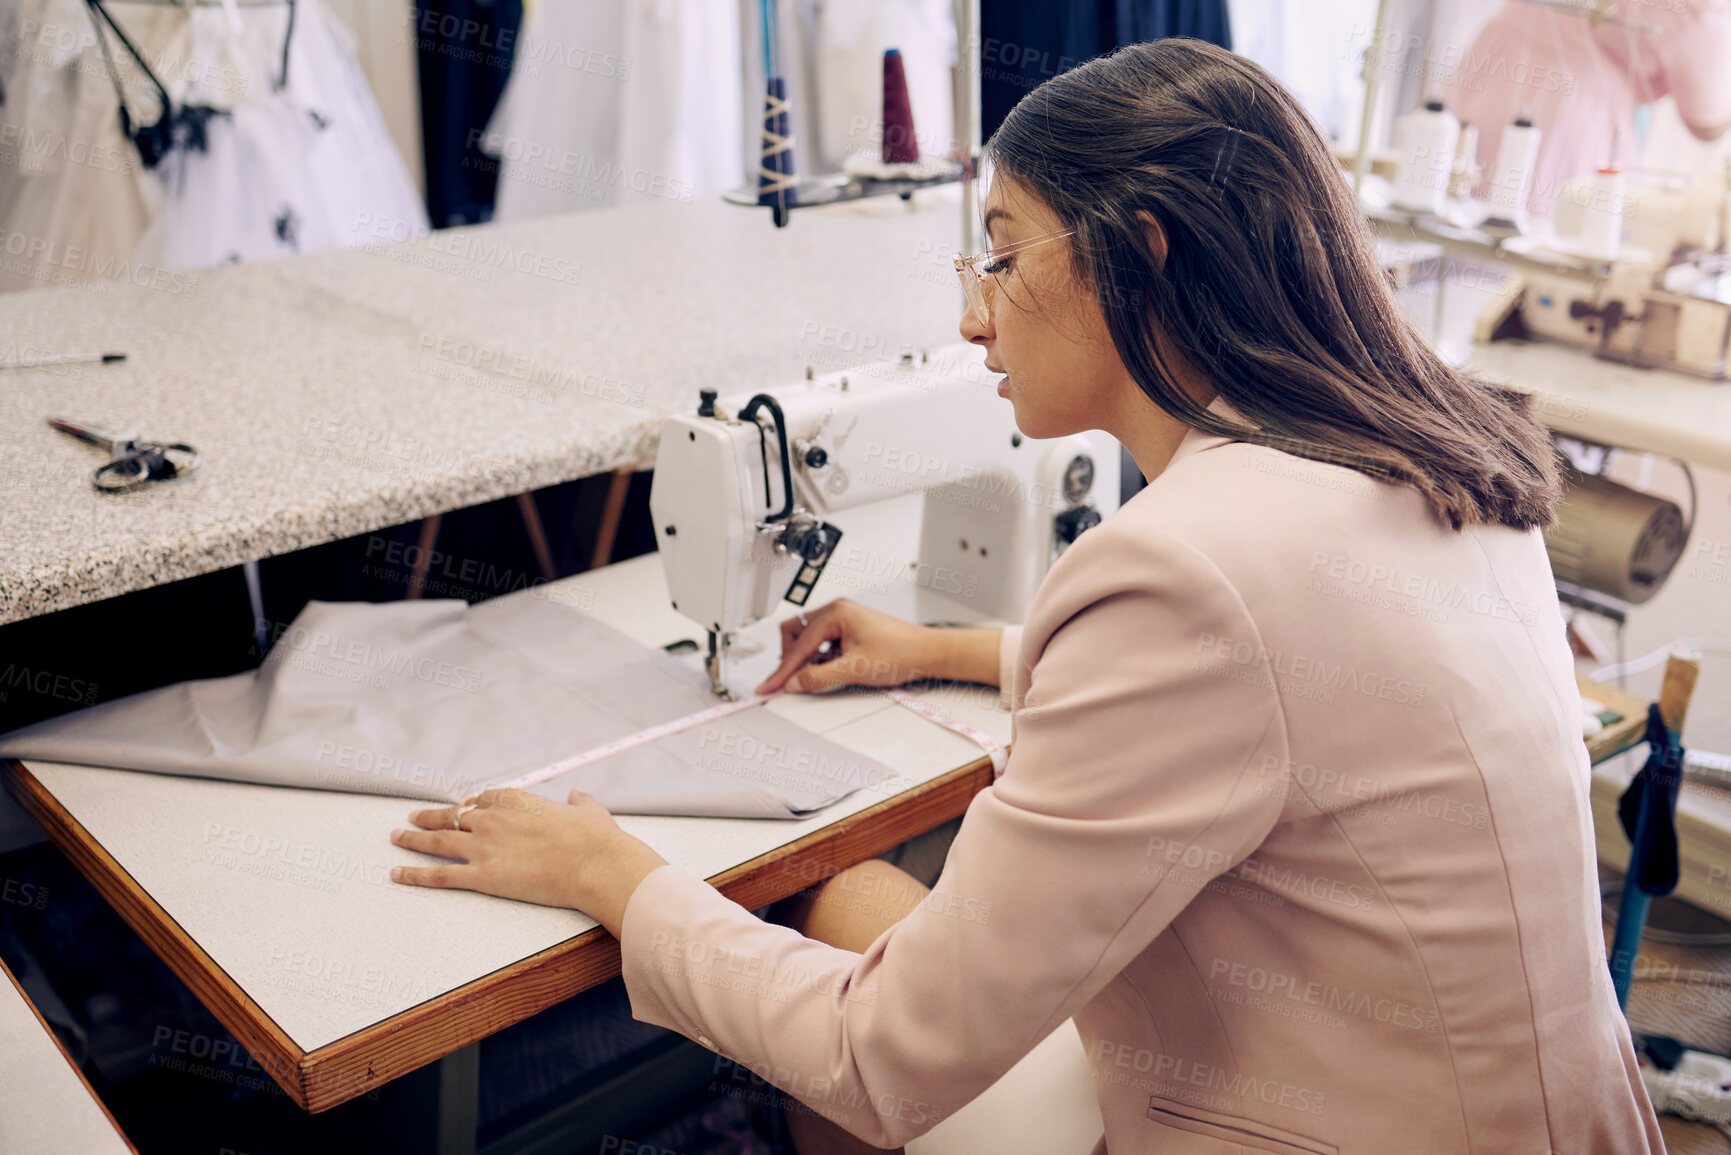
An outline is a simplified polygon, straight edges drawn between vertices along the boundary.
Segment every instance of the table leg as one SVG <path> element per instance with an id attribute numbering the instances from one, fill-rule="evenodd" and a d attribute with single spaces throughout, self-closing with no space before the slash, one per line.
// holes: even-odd
<path id="1" fill-rule="evenodd" d="M 543 578 L 548 581 L 554 581 L 558 576 L 543 523 L 531 493 L 522 493 L 517 495 L 516 499 L 532 548 Z"/>
<path id="2" fill-rule="evenodd" d="M 417 558 L 404 596 L 406 600 L 414 600 L 420 598 L 425 584 L 433 546 L 436 541 L 442 521 L 442 514 L 433 514 L 423 520 L 419 536 Z"/>
<path id="3" fill-rule="evenodd" d="M 634 470 L 630 468 L 621 468 L 614 471 L 611 477 L 589 567 L 593 570 L 611 563 L 615 539 Z"/>
<path id="4" fill-rule="evenodd" d="M 396 1098 L 397 1129 L 403 1151 L 423 1155 L 474 1155 L 477 1148 L 480 1048 L 477 1042 L 395 1080 L 389 1087 Z"/>
<path id="5" fill-rule="evenodd" d="M 247 587 L 250 607 L 253 613 L 255 642 L 261 663 L 269 647 L 269 625 L 263 611 L 261 579 L 257 559 L 251 559 L 242 564 L 243 575 Z"/>

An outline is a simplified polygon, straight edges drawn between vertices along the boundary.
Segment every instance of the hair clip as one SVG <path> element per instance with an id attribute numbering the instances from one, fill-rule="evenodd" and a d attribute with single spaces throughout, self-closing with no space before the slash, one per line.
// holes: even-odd
<path id="1" fill-rule="evenodd" d="M 1213 192 L 1218 177 L 1220 190 L 1224 190 L 1230 172 L 1235 161 L 1240 141 L 1244 135 L 1242 131 L 1232 126 L 1227 126 L 1231 148 L 1230 154 L 1226 156 L 1224 169 L 1221 165 L 1221 157 L 1226 154 L 1227 141 L 1223 140 L 1220 149 L 1217 153 L 1208 184 L 1208 189 Z"/>

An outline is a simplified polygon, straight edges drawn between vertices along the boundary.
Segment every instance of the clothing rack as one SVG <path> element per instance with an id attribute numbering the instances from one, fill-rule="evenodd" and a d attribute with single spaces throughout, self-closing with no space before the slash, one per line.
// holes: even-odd
<path id="1" fill-rule="evenodd" d="M 107 0 L 111 4 L 137 4 L 154 6 L 189 7 L 204 7 L 215 8 L 222 7 L 224 0 Z M 285 4 L 288 0 L 232 0 L 238 8 L 252 8 L 279 7 Z"/>
<path id="2" fill-rule="evenodd" d="M 1657 34 L 1663 31 L 1660 27 L 1617 15 L 1619 6 L 1611 0 L 1520 0 L 1524 3 L 1571 12 L 1585 17 L 1595 24 L 1608 24 L 1625 27 L 1642 32 Z"/>

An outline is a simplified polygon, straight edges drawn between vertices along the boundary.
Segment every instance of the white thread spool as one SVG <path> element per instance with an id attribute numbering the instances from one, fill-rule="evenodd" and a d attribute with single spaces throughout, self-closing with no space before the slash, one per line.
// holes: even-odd
<path id="1" fill-rule="evenodd" d="M 1490 220 L 1524 229 L 1528 218 L 1528 204 L 1535 172 L 1541 134 L 1528 118 L 1523 116 L 1504 128 L 1499 144 L 1488 195 Z"/>
<path id="2" fill-rule="evenodd" d="M 1478 181 L 1480 170 L 1477 160 L 1478 138 L 1478 126 L 1463 122 L 1451 164 L 1448 194 L 1459 199 L 1469 197 Z"/>
<path id="3" fill-rule="evenodd" d="M 1584 210 L 1578 251 L 1583 255 L 1603 260 L 1615 260 L 1620 253 L 1626 175 L 1613 163 L 1598 170 L 1591 185 L 1592 195 Z"/>
<path id="4" fill-rule="evenodd" d="M 1454 115 L 1446 111 L 1441 101 L 1433 99 L 1420 108 L 1398 119 L 1396 131 L 1399 166 L 1392 199 L 1398 207 L 1412 211 L 1440 213 L 1443 208 L 1461 125 Z"/>

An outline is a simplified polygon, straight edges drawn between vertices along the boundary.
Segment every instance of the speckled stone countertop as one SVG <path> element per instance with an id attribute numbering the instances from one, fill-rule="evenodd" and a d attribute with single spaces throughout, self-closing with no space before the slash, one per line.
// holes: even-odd
<path id="1" fill-rule="evenodd" d="M 0 624 L 629 465 L 651 463 L 662 419 L 695 404 L 700 386 L 731 392 L 799 379 L 808 364 L 821 372 L 956 340 L 961 301 L 949 260 L 961 237 L 957 189 L 794 213 L 788 228 L 774 230 L 766 212 L 723 205 L 670 202 L 444 232 L 400 243 L 381 225 L 379 243 L 360 249 L 187 273 L 0 295 L 0 362 L 64 352 L 125 352 L 124 363 L 0 371 Z M 195 475 L 118 495 L 97 493 L 89 479 L 102 454 L 46 426 L 51 415 L 197 446 L 205 460 Z"/>

